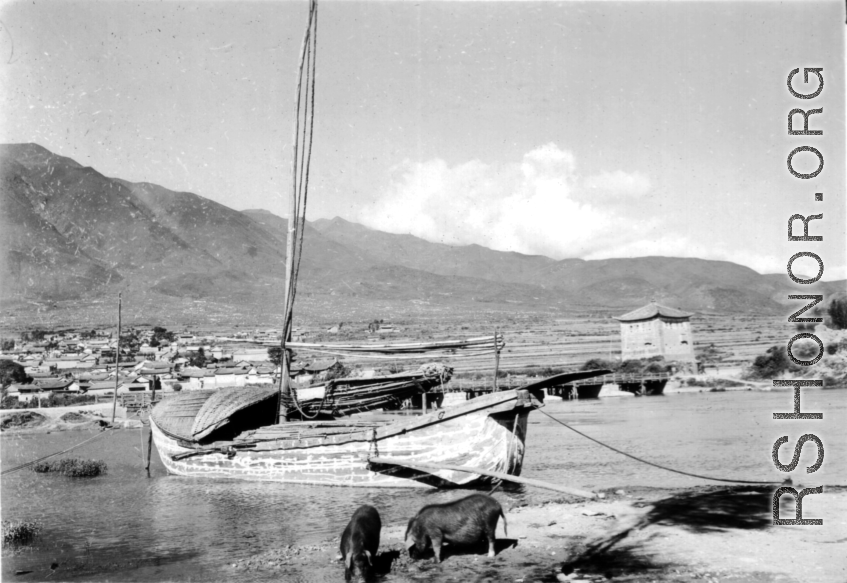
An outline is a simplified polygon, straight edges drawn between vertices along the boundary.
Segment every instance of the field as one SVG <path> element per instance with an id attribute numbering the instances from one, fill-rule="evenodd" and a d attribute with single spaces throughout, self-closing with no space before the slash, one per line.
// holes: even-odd
<path id="1" fill-rule="evenodd" d="M 368 341 L 418 341 L 492 335 L 496 329 L 505 335 L 506 347 L 501 355 L 500 368 L 507 372 L 534 367 L 573 368 L 592 358 L 614 358 L 620 356 L 620 329 L 613 317 L 622 311 L 575 306 L 564 309 L 518 303 L 499 304 L 446 298 L 440 302 L 381 300 L 335 295 L 301 293 L 298 297 L 294 323 L 304 341 L 358 343 Z M 225 334 L 279 328 L 281 321 L 279 306 L 247 304 L 241 306 L 202 300 L 187 302 L 157 295 L 125 293 L 123 303 L 123 326 L 164 326 L 173 331 L 188 331 L 196 335 Z M 699 313 L 692 318 L 695 351 L 699 356 L 708 348 L 712 360 L 719 360 L 723 365 L 736 366 L 747 363 L 773 345 L 785 343 L 795 329 L 781 317 L 770 315 Z M 2 336 L 15 335 L 26 329 L 89 329 L 116 326 L 116 305 L 109 305 L 100 300 L 35 305 L 30 303 L 6 306 L 0 318 Z M 449 363 L 459 372 L 492 372 L 493 356 L 485 355 L 454 359 Z M 367 367 L 403 366 L 423 362 L 388 359 L 360 359 L 347 362 Z M 394 326 L 397 332 L 388 334 L 368 334 L 368 323 L 379 319 Z M 341 325 L 338 333 L 329 333 L 329 328 Z"/>

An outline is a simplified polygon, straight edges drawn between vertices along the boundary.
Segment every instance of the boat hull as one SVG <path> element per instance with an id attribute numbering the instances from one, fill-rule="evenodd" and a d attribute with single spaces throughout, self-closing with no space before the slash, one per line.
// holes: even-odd
<path id="1" fill-rule="evenodd" d="M 476 473 L 445 470 L 415 476 L 408 468 L 375 469 L 368 462 L 370 457 L 399 460 L 407 464 L 451 465 L 519 475 L 523 462 L 528 413 L 534 407 L 523 407 L 494 413 L 484 410 L 460 416 L 441 419 L 438 412 L 427 415 L 407 431 L 374 441 L 352 441 L 340 444 L 326 443 L 311 446 L 259 450 L 241 449 L 227 453 L 211 453 L 192 455 L 193 450 L 165 433 L 151 420 L 153 438 L 163 463 L 169 473 L 182 476 L 307 484 L 368 487 L 462 487 L 491 480 Z"/>

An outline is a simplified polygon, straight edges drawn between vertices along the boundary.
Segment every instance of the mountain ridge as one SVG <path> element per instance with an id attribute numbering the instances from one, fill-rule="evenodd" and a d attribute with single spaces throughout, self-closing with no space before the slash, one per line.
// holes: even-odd
<path id="1" fill-rule="evenodd" d="M 238 211 L 194 193 L 174 191 L 152 183 L 111 178 L 35 144 L 0 144 L 0 242 L 0 298 L 5 303 L 32 299 L 59 300 L 99 297 L 125 287 L 186 302 L 208 297 L 232 305 L 276 303 L 283 284 L 287 220 L 261 208 Z M 631 309 L 652 300 L 691 311 L 784 312 L 785 282 L 731 262 L 659 256 L 603 260 L 561 259 L 492 250 L 479 245 L 454 246 L 426 241 L 415 236 L 386 233 L 338 217 L 307 222 L 300 280 L 309 294 L 346 296 L 391 301 L 470 302 L 559 306 L 566 305 L 594 306 L 615 310 Z M 828 282 L 827 288 L 843 286 L 843 282 Z"/>

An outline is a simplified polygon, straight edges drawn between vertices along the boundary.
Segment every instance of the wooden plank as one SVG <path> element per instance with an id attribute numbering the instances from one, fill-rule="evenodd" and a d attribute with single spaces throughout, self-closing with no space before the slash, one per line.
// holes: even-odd
<path id="1" fill-rule="evenodd" d="M 411 469 L 429 472 L 448 470 L 483 475 L 503 480 L 537 487 L 591 499 L 597 498 L 597 494 L 589 491 L 559 485 L 539 480 L 531 479 L 498 472 L 489 471 L 485 469 L 441 464 L 437 465 L 401 462 L 397 460 L 376 457 L 368 459 L 370 464 L 406 467 Z"/>

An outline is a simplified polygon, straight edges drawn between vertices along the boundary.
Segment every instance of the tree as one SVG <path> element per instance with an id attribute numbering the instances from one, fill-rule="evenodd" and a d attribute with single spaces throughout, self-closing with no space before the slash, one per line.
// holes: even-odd
<path id="1" fill-rule="evenodd" d="M 619 367 L 618 363 L 608 360 L 596 358 L 586 361 L 584 365 L 579 369 L 583 371 L 593 370 L 606 369 L 614 371 Z"/>
<path id="2" fill-rule="evenodd" d="M 830 303 L 828 310 L 831 319 L 832 327 L 836 329 L 843 329 L 847 328 L 847 298 L 843 299 L 844 300 L 833 299 Z"/>
<path id="3" fill-rule="evenodd" d="M 15 346 L 15 339 L 3 338 L 0 342 L 0 350 L 5 352 L 14 350 Z"/>
<path id="4" fill-rule="evenodd" d="M 197 352 L 191 353 L 189 356 L 189 362 L 190 366 L 202 368 L 206 366 L 207 359 L 205 353 L 204 348 L 200 347 Z"/>
<path id="5" fill-rule="evenodd" d="M 799 367 L 795 365 L 789 360 L 785 346 L 773 346 L 767 350 L 765 354 L 757 357 L 754 361 L 751 368 L 752 376 L 764 379 L 771 379 L 775 378 L 785 371 L 798 369 Z"/>
<path id="6" fill-rule="evenodd" d="M 4 388 L 13 383 L 25 383 L 33 381 L 25 372 L 23 366 L 10 360 L 5 360 L 0 360 L 0 385 Z"/>
<path id="7" fill-rule="evenodd" d="M 275 365 L 280 367 L 282 360 L 283 349 L 279 346 L 272 346 L 267 349 L 268 359 Z"/>
<path id="8" fill-rule="evenodd" d="M 347 377 L 350 374 L 351 370 L 340 362 L 336 362 L 324 375 L 324 380 L 328 381 L 330 380 Z"/>

